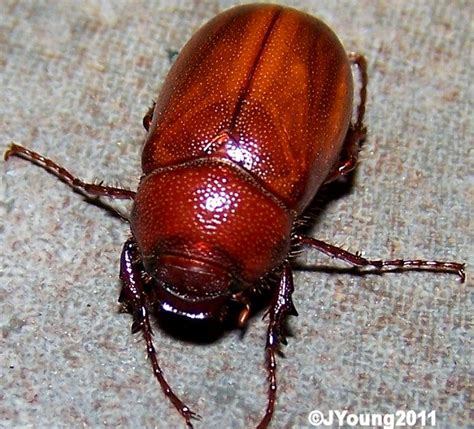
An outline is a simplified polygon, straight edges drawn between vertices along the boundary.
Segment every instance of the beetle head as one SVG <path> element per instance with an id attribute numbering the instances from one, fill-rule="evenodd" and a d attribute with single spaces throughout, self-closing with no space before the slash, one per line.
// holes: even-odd
<path id="1" fill-rule="evenodd" d="M 144 261 L 146 270 L 153 276 L 157 286 L 153 292 L 164 311 L 195 319 L 206 319 L 215 318 L 220 319 L 223 314 L 226 304 L 232 293 L 232 286 L 235 282 L 226 270 L 217 265 L 195 259 L 190 257 L 166 254 L 159 257 Z"/>

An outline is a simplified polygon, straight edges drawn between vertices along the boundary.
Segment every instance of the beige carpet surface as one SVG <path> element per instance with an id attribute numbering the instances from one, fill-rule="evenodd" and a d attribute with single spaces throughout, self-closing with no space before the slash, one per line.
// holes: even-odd
<path id="1" fill-rule="evenodd" d="M 469 282 L 461 285 L 455 276 L 414 273 L 357 276 L 316 267 L 345 266 L 309 251 L 298 263 L 312 268 L 295 272 L 295 301 L 300 317 L 290 319 L 292 335 L 279 363 L 279 396 L 272 428 L 309 428 L 309 411 L 347 410 L 351 413 L 391 414 L 399 410 L 436 411 L 438 428 L 467 428 L 473 422 L 468 409 L 472 402 L 472 340 L 469 277 L 473 260 L 473 66 L 473 27 L 474 5 L 472 1 L 287 1 L 286 3 L 322 18 L 337 32 L 347 49 L 366 54 L 369 64 L 368 136 L 352 189 L 344 195 L 329 202 L 317 218 L 311 235 L 374 258 L 415 257 L 467 261 Z M 0 317 L 2 337 L 0 351 L 0 427 L 111 427 L 182 428 L 183 421 L 162 394 L 145 359 L 144 344 L 130 334 L 131 316 L 118 313 L 118 267 L 121 247 L 129 233 L 129 226 L 86 201 L 52 176 L 22 160 L 14 159 L 2 166 L 0 197 Z M 206 20 L 238 2 L 225 0 L 133 2 L 125 1 L 0 1 L 0 146 L 15 141 L 49 156 L 86 180 L 101 179 L 135 189 L 140 175 L 140 150 L 145 133 L 140 122 L 170 67 L 173 55 Z M 155 341 L 165 373 L 179 395 L 203 417 L 195 428 L 252 428 L 262 415 L 266 400 L 265 372 L 263 365 L 266 324 L 259 315 L 253 318 L 245 335 L 233 330 L 211 344 L 186 343 L 155 328 Z"/>

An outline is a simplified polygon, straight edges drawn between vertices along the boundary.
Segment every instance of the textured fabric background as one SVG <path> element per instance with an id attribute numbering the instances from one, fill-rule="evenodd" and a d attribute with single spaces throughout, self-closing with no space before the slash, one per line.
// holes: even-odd
<path id="1" fill-rule="evenodd" d="M 122 244 L 129 234 L 128 226 L 85 201 L 51 176 L 22 160 L 13 159 L 1 168 L 1 274 L 0 427 L 184 427 L 182 420 L 162 394 L 145 359 L 143 343 L 129 333 L 131 316 L 118 313 L 118 263 Z M 368 57 L 370 78 L 367 122 L 370 132 L 351 191 L 329 202 L 315 221 L 312 235 L 372 257 L 432 257 L 469 262 L 472 271 L 473 135 L 473 1 L 322 1 L 302 0 L 282 2 L 321 17 L 337 32 L 347 49 L 362 52 Z M 239 2 L 228 0 L 133 2 L 117 1 L 0 1 L 0 144 L 16 141 L 51 157 L 84 179 L 136 187 L 144 132 L 141 121 L 169 69 L 171 52 L 179 50 L 199 26 L 222 10 Z M 311 251 L 299 262 L 313 268 L 295 272 L 295 300 L 300 316 L 289 321 L 293 334 L 279 363 L 279 395 L 273 428 L 305 428 L 310 410 L 348 409 L 351 413 L 392 413 L 398 410 L 436 410 L 439 428 L 469 427 L 469 400 L 473 385 L 470 370 L 472 330 L 468 283 L 461 285 L 455 276 L 414 273 L 357 276 L 317 269 L 317 264 L 341 266 Z M 166 375 L 180 396 L 204 417 L 196 428 L 252 428 L 262 415 L 267 397 L 263 364 L 266 324 L 257 314 L 242 339 L 236 329 L 214 343 L 202 345 L 181 341 L 156 328 L 155 340 Z"/>

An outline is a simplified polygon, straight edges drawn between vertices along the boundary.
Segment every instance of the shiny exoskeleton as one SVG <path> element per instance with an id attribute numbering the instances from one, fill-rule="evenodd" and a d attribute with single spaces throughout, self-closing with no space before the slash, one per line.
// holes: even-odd
<path id="1" fill-rule="evenodd" d="M 290 253 L 291 246 L 307 245 L 357 266 L 368 266 L 378 270 L 394 268 L 411 268 L 458 273 L 464 281 L 463 264 L 452 262 L 409 260 L 369 260 L 326 243 L 297 233 L 296 222 L 321 186 L 349 173 L 355 167 L 360 146 L 367 132 L 363 124 L 367 80 L 366 63 L 363 56 L 346 52 L 334 32 L 321 21 L 296 10 L 275 5 L 247 5 L 231 9 L 217 16 L 198 31 L 183 49 L 172 68 L 154 106 L 143 120 L 147 133 L 142 158 L 143 174 L 136 192 L 83 182 L 52 161 L 26 148 L 12 144 L 4 157 L 18 156 L 39 164 L 73 187 L 93 196 L 134 199 L 130 220 L 131 234 L 123 249 L 120 274 L 123 284 L 120 300 L 134 317 L 133 330 L 143 332 L 155 376 L 166 395 L 191 427 L 191 419 L 197 416 L 175 394 L 163 376 L 152 341 L 148 311 L 156 307 L 189 319 L 224 319 L 229 304 L 242 306 L 236 324 L 243 327 L 251 312 L 252 298 L 270 274 L 281 279 L 273 287 L 273 296 L 268 312 L 266 355 L 269 385 L 267 409 L 257 427 L 266 428 L 271 420 L 276 399 L 276 352 L 285 339 L 282 331 L 285 317 L 297 314 L 291 298 L 293 287 Z M 357 67 L 360 77 L 360 102 L 353 119 L 353 65 Z"/>

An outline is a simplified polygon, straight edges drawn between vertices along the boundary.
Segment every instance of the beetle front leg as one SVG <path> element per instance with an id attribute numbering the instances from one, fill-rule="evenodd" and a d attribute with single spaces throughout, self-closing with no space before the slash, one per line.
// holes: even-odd
<path id="1" fill-rule="evenodd" d="M 191 418 L 198 419 L 201 417 L 195 413 L 182 401 L 175 394 L 166 380 L 158 361 L 155 348 L 152 339 L 153 334 L 149 319 L 149 312 L 145 293 L 143 287 L 143 280 L 144 272 L 137 246 L 134 239 L 130 239 L 125 242 L 121 256 L 120 277 L 123 283 L 123 287 L 118 301 L 133 315 L 132 333 L 141 331 L 146 343 L 147 353 L 152 365 L 153 372 L 165 395 L 184 418 L 188 427 L 192 428 Z"/>
<path id="2" fill-rule="evenodd" d="M 274 293 L 270 307 L 264 317 L 269 315 L 269 324 L 267 333 L 266 352 L 266 363 L 269 383 L 267 407 L 264 416 L 258 425 L 256 429 L 265 429 L 270 422 L 273 414 L 276 400 L 277 385 L 276 378 L 276 353 L 278 353 L 280 343 L 287 345 L 286 338 L 284 334 L 284 324 L 287 316 L 292 315 L 297 316 L 298 314 L 292 301 L 292 294 L 294 290 L 292 272 L 289 264 L 286 260 L 283 265 L 283 269 L 280 282 Z"/>
<path id="3" fill-rule="evenodd" d="M 49 172 L 74 189 L 81 189 L 91 196 L 98 197 L 104 196 L 116 199 L 134 199 L 135 195 L 135 192 L 130 190 L 96 184 L 87 183 L 74 176 L 67 170 L 58 164 L 36 152 L 22 146 L 12 143 L 4 154 L 4 160 L 6 161 L 13 155 L 31 162 L 41 167 Z"/>
<path id="4" fill-rule="evenodd" d="M 359 95 L 359 104 L 356 111 L 355 122 L 350 124 L 343 145 L 340 157 L 335 167 L 324 183 L 330 183 L 338 178 L 346 175 L 352 171 L 356 166 L 361 146 L 366 137 L 367 129 L 363 123 L 364 119 L 367 94 L 368 75 L 367 74 L 367 62 L 363 55 L 352 52 L 348 53 L 349 61 L 358 68 L 360 76 L 361 85 Z"/>
<path id="5" fill-rule="evenodd" d="M 305 236 L 295 235 L 293 238 L 295 244 L 306 245 L 316 249 L 325 254 L 347 262 L 354 266 L 361 267 L 372 267 L 379 271 L 390 270 L 409 269 L 430 271 L 448 273 L 453 273 L 459 276 L 462 284 L 465 280 L 464 264 L 448 261 L 407 260 L 398 259 L 392 260 L 371 260 L 361 257 L 360 255 L 351 253 L 343 249 L 313 238 Z"/>

